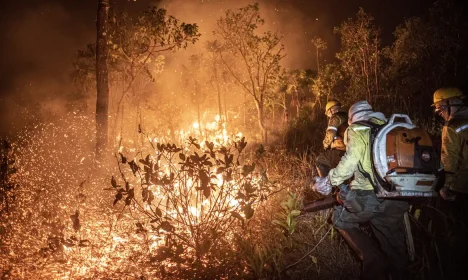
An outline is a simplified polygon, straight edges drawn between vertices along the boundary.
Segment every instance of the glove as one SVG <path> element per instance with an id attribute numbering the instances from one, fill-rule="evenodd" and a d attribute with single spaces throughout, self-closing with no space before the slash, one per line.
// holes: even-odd
<path id="1" fill-rule="evenodd" d="M 456 196 L 457 195 L 448 188 L 450 187 L 445 186 L 444 187 L 440 189 L 439 193 L 441 197 L 445 200 L 450 201 L 455 201 Z"/>
<path id="2" fill-rule="evenodd" d="M 328 176 L 326 177 L 315 177 L 315 182 L 312 187 L 313 190 L 323 195 L 327 195 L 331 193 L 332 189 L 332 185 L 330 183 Z"/>

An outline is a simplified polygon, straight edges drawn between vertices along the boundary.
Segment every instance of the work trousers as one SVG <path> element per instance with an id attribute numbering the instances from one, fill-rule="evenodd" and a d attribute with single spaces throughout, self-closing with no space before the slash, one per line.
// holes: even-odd
<path id="1" fill-rule="evenodd" d="M 342 206 L 336 206 L 333 219 L 334 225 L 362 261 L 361 279 L 385 279 L 389 274 L 394 279 L 408 279 L 409 259 L 406 245 L 404 221 L 404 213 L 408 210 L 409 206 L 407 202 L 403 201 L 386 199 L 378 199 L 373 191 L 362 191 L 356 190 L 356 201 L 363 207 L 361 212 L 352 213 Z M 360 225 L 369 223 L 378 242 L 375 242 L 373 238 L 361 230 Z"/>
<path id="2" fill-rule="evenodd" d="M 436 234 L 441 263 L 442 265 L 440 279 L 455 280 L 462 279 L 466 279 L 466 268 L 468 264 L 468 194 L 458 193 L 454 202 L 440 200 L 438 209 L 446 215 L 443 223 L 436 224 L 437 227 L 433 230 Z"/>

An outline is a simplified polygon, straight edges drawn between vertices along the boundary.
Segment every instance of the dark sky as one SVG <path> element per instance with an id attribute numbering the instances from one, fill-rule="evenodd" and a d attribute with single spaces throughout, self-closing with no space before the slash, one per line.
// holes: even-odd
<path id="1" fill-rule="evenodd" d="M 0 60 L 2 64 L 0 71 L 0 137 L 6 135 L 20 111 L 32 103 L 41 102 L 42 106 L 62 109 L 65 93 L 69 90 L 68 75 L 73 57 L 78 49 L 95 40 L 95 24 L 97 0 L 20 0 L 16 1 L 0 1 Z M 261 11 L 269 24 L 284 34 L 286 51 L 288 56 L 286 61 L 289 67 L 311 67 L 315 64 L 310 41 L 315 35 L 326 39 L 330 45 L 329 56 L 338 48 L 338 40 L 333 34 L 333 27 L 346 19 L 355 15 L 359 7 L 363 7 L 365 11 L 373 15 L 378 25 L 382 27 L 384 42 L 391 42 L 393 29 L 406 18 L 420 15 L 428 9 L 433 0 L 265 0 L 259 1 Z M 201 34 L 208 36 L 212 33 L 207 22 L 220 17 L 223 9 L 239 7 L 252 2 L 245 0 L 167 0 L 160 3 L 168 8 L 168 13 L 174 15 L 183 21 L 199 23 Z M 151 4 L 156 4 L 157 0 L 113 0 L 117 10 L 127 10 L 135 14 Z"/>

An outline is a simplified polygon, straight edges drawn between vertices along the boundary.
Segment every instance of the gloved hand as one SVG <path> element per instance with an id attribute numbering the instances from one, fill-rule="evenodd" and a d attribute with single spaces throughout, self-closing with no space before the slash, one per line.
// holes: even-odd
<path id="1" fill-rule="evenodd" d="M 332 186 L 330 183 L 328 176 L 326 177 L 315 177 L 315 182 L 312 187 L 313 190 L 322 194 L 322 195 L 326 195 L 330 194 L 332 190 Z"/>
<path id="2" fill-rule="evenodd" d="M 441 197 L 445 200 L 450 201 L 454 201 L 456 197 L 456 194 L 449 189 L 449 187 L 445 186 L 444 187 L 440 189 L 439 193 Z"/>

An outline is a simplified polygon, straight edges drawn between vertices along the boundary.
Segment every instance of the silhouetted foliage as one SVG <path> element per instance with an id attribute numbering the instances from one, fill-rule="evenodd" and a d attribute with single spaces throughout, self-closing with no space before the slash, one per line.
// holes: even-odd
<path id="1" fill-rule="evenodd" d="M 311 120 L 311 116 L 312 108 L 307 106 L 300 111 L 299 117 L 291 121 L 290 122 L 285 132 L 285 144 L 288 151 L 296 154 L 311 153 L 315 153 L 322 150 L 323 132 L 326 126 L 326 119 L 324 118 L 314 121 Z"/>

